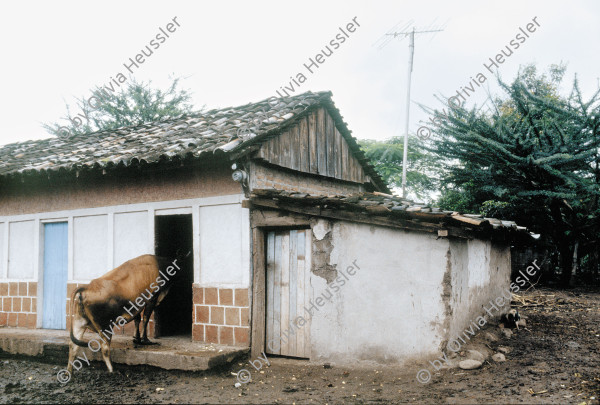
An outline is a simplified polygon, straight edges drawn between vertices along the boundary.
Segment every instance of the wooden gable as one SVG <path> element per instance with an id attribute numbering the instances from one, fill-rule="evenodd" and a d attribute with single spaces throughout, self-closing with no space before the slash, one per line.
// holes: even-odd
<path id="1" fill-rule="evenodd" d="M 310 173 L 357 183 L 366 183 L 370 181 L 359 161 L 355 158 L 347 142 L 337 128 L 332 117 L 323 107 L 300 119 L 296 124 L 280 134 L 264 142 L 255 157 L 263 159 L 272 164 L 303 172 Z"/>

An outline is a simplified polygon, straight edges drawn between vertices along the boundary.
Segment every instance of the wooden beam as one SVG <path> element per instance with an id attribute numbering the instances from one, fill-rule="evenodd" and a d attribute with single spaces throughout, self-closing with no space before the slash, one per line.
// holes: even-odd
<path id="1" fill-rule="evenodd" d="M 264 351 L 265 345 L 265 316 L 266 301 L 265 294 L 266 282 L 265 259 L 265 245 L 264 232 L 259 228 L 252 228 L 252 263 L 253 267 L 252 288 L 252 300 L 251 304 L 252 308 L 251 327 L 251 358 L 256 358 Z"/>
<path id="2" fill-rule="evenodd" d="M 327 145 L 325 129 L 325 115 L 328 113 L 322 108 L 317 111 L 317 154 L 318 174 L 325 176 L 327 176 Z"/>
<path id="3" fill-rule="evenodd" d="M 309 147 L 309 169 L 310 173 L 317 174 L 318 172 L 318 162 L 317 153 L 318 149 L 317 138 L 318 135 L 317 130 L 317 120 L 316 116 L 317 114 L 314 110 L 308 117 L 308 125 Z"/>
<path id="4" fill-rule="evenodd" d="M 310 218 L 304 215 L 300 215 L 289 212 L 285 212 L 280 210 L 273 210 L 253 209 L 251 212 L 251 221 L 253 227 L 306 227 L 310 226 Z"/>

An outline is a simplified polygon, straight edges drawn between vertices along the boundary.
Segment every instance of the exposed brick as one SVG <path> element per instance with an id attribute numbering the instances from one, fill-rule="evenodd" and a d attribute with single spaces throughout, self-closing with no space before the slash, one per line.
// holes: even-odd
<path id="1" fill-rule="evenodd" d="M 198 324 L 192 326 L 192 340 L 195 341 L 200 342 L 204 341 L 204 325 L 196 325 Z"/>
<path id="2" fill-rule="evenodd" d="M 205 342 L 210 343 L 219 343 L 218 326 L 210 325 L 206 325 L 205 328 Z"/>
<path id="3" fill-rule="evenodd" d="M 27 282 L 19 282 L 19 296 L 27 296 Z"/>
<path id="4" fill-rule="evenodd" d="M 21 298 L 17 297 L 13 297 L 12 300 L 12 311 L 15 312 L 20 312 L 21 310 Z"/>
<path id="5" fill-rule="evenodd" d="M 37 283 L 35 282 L 29 282 L 28 291 L 28 295 L 31 297 L 37 297 Z"/>
<path id="6" fill-rule="evenodd" d="M 26 314 L 22 313 L 18 313 L 17 316 L 17 326 L 20 327 L 25 327 L 26 323 Z"/>
<path id="7" fill-rule="evenodd" d="M 225 323 L 226 325 L 230 325 L 239 326 L 240 324 L 240 313 L 239 308 L 225 308 L 225 318 L 226 322 Z"/>
<path id="8" fill-rule="evenodd" d="M 9 288 L 8 287 L 8 283 L 0 283 L 0 296 L 6 296 L 10 295 L 8 293 Z"/>
<path id="9" fill-rule="evenodd" d="M 25 325 L 23 325 L 27 328 L 34 329 L 36 328 L 37 315 L 35 314 L 25 314 L 26 319 L 25 321 Z"/>
<path id="10" fill-rule="evenodd" d="M 210 322 L 209 313 L 209 307 L 207 306 L 195 305 L 195 322 L 198 323 L 208 323 Z"/>
<path id="11" fill-rule="evenodd" d="M 31 312 L 35 312 L 34 313 L 37 311 L 37 307 L 36 302 L 37 304 L 37 298 L 32 298 L 31 301 L 32 302 L 31 305 Z"/>
<path id="12" fill-rule="evenodd" d="M 31 312 L 31 298 L 22 298 L 22 305 L 21 305 L 23 313 L 24 312 Z"/>
<path id="13" fill-rule="evenodd" d="M 210 323 L 213 324 L 223 325 L 224 323 L 224 309 L 223 307 L 211 306 L 210 309 Z"/>
<path id="14" fill-rule="evenodd" d="M 218 289 L 216 288 L 205 288 L 204 291 L 204 303 L 208 305 L 218 305 Z"/>
<path id="15" fill-rule="evenodd" d="M 0 326 L 7 326 L 8 320 L 8 314 L 5 312 L 0 312 Z"/>
<path id="16" fill-rule="evenodd" d="M 248 306 L 248 289 L 235 289 L 235 306 L 246 307 Z"/>
<path id="17" fill-rule="evenodd" d="M 8 326 L 12 327 L 16 327 L 17 325 L 17 314 L 15 313 L 9 313 L 8 316 Z"/>
<path id="18" fill-rule="evenodd" d="M 235 344 L 238 345 L 248 345 L 249 341 L 249 328 L 245 328 L 237 327 L 234 330 L 234 334 Z"/>
<path id="19" fill-rule="evenodd" d="M 233 290 L 231 289 L 219 289 L 219 305 L 233 305 Z"/>
<path id="20" fill-rule="evenodd" d="M 9 285 L 9 295 L 12 296 L 17 296 L 18 294 L 18 283 L 16 282 L 10 282 Z"/>
<path id="21" fill-rule="evenodd" d="M 233 334 L 233 330 L 234 328 L 226 326 L 219 326 L 219 343 L 225 345 L 233 345 L 234 341 Z"/>
<path id="22" fill-rule="evenodd" d="M 7 297 L 6 297 L 2 299 L 3 303 L 2 308 L 3 308 L 2 310 L 6 312 L 12 312 L 12 299 Z"/>
<path id="23" fill-rule="evenodd" d="M 241 325 L 244 326 L 249 326 L 249 308 L 241 308 Z"/>
<path id="24" fill-rule="evenodd" d="M 193 303 L 196 304 L 203 304 L 204 302 L 204 298 L 203 289 L 198 287 L 194 287 L 193 290 Z"/>

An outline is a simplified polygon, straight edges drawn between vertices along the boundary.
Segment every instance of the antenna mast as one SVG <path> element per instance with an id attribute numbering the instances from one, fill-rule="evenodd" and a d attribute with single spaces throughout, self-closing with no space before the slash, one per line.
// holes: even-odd
<path id="1" fill-rule="evenodd" d="M 403 198 L 406 198 L 406 181 L 407 163 L 408 141 L 409 122 L 410 102 L 411 80 L 413 66 L 414 46 L 415 48 L 414 40 L 415 34 L 419 34 L 440 32 L 444 29 L 416 31 L 414 27 L 410 31 L 396 32 L 386 34 L 394 37 L 395 38 L 399 36 L 409 37 L 409 53 L 407 85 L 406 101 L 405 120 L 404 142 L 403 153 L 403 162 L 402 185 L 402 194 Z"/>

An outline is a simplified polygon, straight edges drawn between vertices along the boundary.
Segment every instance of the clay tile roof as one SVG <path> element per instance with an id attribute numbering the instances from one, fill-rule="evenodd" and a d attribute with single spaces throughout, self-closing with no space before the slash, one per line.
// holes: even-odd
<path id="1" fill-rule="evenodd" d="M 500 235 L 504 241 L 518 239 L 524 241 L 530 241 L 540 236 L 528 232 L 526 227 L 519 226 L 514 222 L 488 218 L 475 214 L 463 214 L 456 212 L 443 210 L 396 196 L 378 192 L 370 193 L 366 192 L 350 195 L 312 195 L 305 193 L 291 192 L 274 189 L 253 189 L 249 200 L 254 206 L 279 209 L 311 215 L 389 226 L 436 233 L 442 230 L 442 236 L 446 229 L 450 235 L 464 237 L 472 236 L 486 238 Z"/>
<path id="2" fill-rule="evenodd" d="M 381 189 L 387 189 L 380 177 L 368 162 L 352 137 L 338 110 L 333 104 L 331 92 L 307 92 L 296 96 L 265 100 L 236 107 L 210 110 L 165 120 L 112 130 L 74 136 L 68 139 L 55 137 L 47 139 L 14 143 L 0 147 L 0 176 L 47 171 L 70 170 L 117 165 L 127 166 L 140 163 L 152 163 L 175 158 L 197 158 L 209 154 L 240 154 L 246 149 L 279 132 L 309 111 L 320 106 L 327 108 L 340 130 L 366 171 Z"/>

